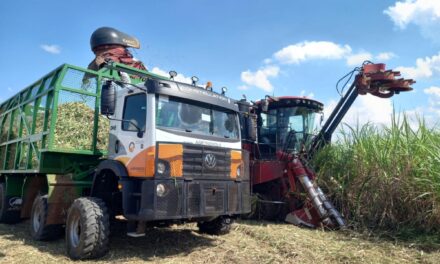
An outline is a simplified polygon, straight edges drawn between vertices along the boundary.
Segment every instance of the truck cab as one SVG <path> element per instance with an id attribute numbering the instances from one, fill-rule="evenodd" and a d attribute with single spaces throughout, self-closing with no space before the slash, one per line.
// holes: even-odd
<path id="1" fill-rule="evenodd" d="M 127 219 L 137 221 L 186 221 L 190 219 L 198 221 L 212 220 L 221 216 L 227 218 L 250 211 L 249 201 L 250 189 L 249 176 L 244 169 L 243 158 L 245 154 L 241 149 L 240 129 L 237 106 L 233 100 L 222 95 L 194 85 L 176 82 L 171 80 L 149 78 L 143 83 L 132 86 L 128 85 L 124 88 L 116 82 L 109 84 L 116 94 L 114 102 L 114 112 L 110 117 L 110 130 L 108 150 L 108 158 L 98 167 L 97 178 L 105 179 L 111 173 L 119 176 L 118 183 L 122 196 L 122 213 Z M 125 171 L 121 176 L 119 171 Z"/>

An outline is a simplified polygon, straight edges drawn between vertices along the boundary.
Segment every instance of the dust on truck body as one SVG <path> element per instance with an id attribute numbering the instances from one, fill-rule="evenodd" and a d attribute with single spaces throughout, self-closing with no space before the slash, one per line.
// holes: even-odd
<path id="1" fill-rule="evenodd" d="M 111 63 L 97 72 L 70 65 L 63 65 L 0 105 L 1 138 L 0 146 L 0 222 L 15 223 L 30 217 L 31 235 L 38 240 L 47 240 L 55 238 L 65 230 L 67 253 L 73 259 L 93 258 L 104 255 L 108 249 L 109 223 L 120 214 L 127 219 L 128 235 L 135 236 L 145 234 L 145 223 L 163 225 L 190 221 L 197 222 L 201 232 L 220 234 L 229 231 L 232 217 L 250 211 L 250 188 L 248 166 L 248 153 L 241 150 L 238 108 L 234 101 L 220 94 L 193 85 L 181 83 L 117 63 Z M 132 84 L 121 82 L 120 72 L 125 72 Z"/>

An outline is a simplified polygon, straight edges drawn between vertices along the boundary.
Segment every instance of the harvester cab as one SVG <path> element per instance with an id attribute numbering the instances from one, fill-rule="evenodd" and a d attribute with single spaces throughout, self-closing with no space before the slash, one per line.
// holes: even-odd
<path id="1" fill-rule="evenodd" d="M 254 196 L 253 211 L 250 216 L 256 218 L 270 220 L 283 220 L 298 225 L 310 227 L 316 227 L 322 225 L 329 227 L 345 227 L 345 221 L 323 192 L 316 184 L 316 176 L 308 163 L 321 148 L 330 142 L 333 133 L 357 97 L 368 93 L 381 98 L 389 98 L 399 93 L 412 90 L 411 85 L 416 81 L 405 79 L 398 79 L 399 72 L 385 69 L 385 65 L 366 62 L 360 67 L 356 68 L 337 82 L 344 80 L 347 84 L 354 76 L 354 81 L 341 98 L 338 104 L 321 127 L 322 119 L 323 104 L 310 98 L 289 96 L 277 97 L 267 96 L 263 99 L 252 104 L 243 100 L 239 101 L 243 124 L 242 141 L 243 148 L 251 152 L 250 171 Z M 251 123 L 255 123 L 256 137 L 255 141 L 247 135 Z"/>
<path id="2" fill-rule="evenodd" d="M 323 104 L 315 100 L 303 97 L 283 96 L 285 97 L 268 97 L 261 101 L 257 102 L 257 106 L 262 105 L 256 109 L 257 117 L 257 129 L 259 152 L 260 159 L 276 159 L 276 152 L 296 153 L 302 151 L 310 144 L 313 137 L 318 131 L 320 125 L 320 121 L 322 116 Z M 267 105 L 267 109 L 264 109 L 263 105 Z"/>

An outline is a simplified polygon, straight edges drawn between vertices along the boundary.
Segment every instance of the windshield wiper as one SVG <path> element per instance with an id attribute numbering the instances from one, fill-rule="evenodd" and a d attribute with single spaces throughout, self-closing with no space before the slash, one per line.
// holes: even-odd
<path id="1" fill-rule="evenodd" d="M 185 129 L 185 132 L 191 132 L 193 131 L 189 129 Z"/>
<path id="2" fill-rule="evenodd" d="M 223 136 L 226 138 L 230 138 L 230 136 L 226 135 Z"/>

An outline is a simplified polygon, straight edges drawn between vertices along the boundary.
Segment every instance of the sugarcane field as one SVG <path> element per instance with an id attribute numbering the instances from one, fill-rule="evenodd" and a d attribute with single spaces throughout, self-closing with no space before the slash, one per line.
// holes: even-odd
<path id="1" fill-rule="evenodd" d="M 356 2 L 313 1 L 176 1 L 80 1 L 69 3 L 52 0 L 37 1 L 0 2 L 0 39 L 2 80 L 0 98 L 0 263 L 254 263 L 440 263 L 440 34 L 440 0 L 401 0 Z"/>

